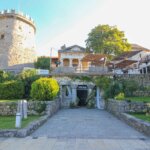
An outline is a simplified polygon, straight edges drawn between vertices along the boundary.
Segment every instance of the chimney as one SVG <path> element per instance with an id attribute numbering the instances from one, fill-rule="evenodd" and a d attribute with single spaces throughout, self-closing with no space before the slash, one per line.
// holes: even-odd
<path id="1" fill-rule="evenodd" d="M 61 45 L 61 50 L 64 50 L 66 47 L 65 43 L 62 47 Z"/>

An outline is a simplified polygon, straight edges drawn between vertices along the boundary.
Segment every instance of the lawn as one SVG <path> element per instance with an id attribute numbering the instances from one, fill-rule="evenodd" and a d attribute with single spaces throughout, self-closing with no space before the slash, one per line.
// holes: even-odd
<path id="1" fill-rule="evenodd" d="M 12 100 L 0 100 L 0 104 L 2 102 L 16 102 L 20 99 L 16 99 Z"/>
<path id="2" fill-rule="evenodd" d="M 0 129 L 15 129 L 15 116 L 0 116 Z M 22 124 L 22 128 L 26 127 L 29 123 L 33 121 L 38 119 L 40 116 L 28 116 L 28 118 L 27 119 L 23 119 Z"/>
<path id="3" fill-rule="evenodd" d="M 137 102 L 146 102 L 150 103 L 150 97 L 128 97 L 125 99 Z"/>
<path id="4" fill-rule="evenodd" d="M 135 117 L 145 121 L 150 122 L 150 115 L 148 116 L 147 116 L 143 113 L 131 113 L 129 114 Z"/>

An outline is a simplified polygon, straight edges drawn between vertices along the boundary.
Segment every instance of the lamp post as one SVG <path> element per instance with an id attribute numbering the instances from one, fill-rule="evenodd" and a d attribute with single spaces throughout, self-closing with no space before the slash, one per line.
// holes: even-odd
<path id="1" fill-rule="evenodd" d="M 51 48 L 50 51 L 50 72 L 51 70 L 52 58 L 52 49 L 54 48 Z"/>

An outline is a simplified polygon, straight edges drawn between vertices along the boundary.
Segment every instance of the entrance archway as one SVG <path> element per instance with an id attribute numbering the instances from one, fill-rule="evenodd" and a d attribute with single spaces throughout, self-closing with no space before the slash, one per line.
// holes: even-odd
<path id="1" fill-rule="evenodd" d="M 86 105 L 86 101 L 88 96 L 88 89 L 87 85 L 78 85 L 77 90 L 77 97 L 79 98 L 79 102 L 78 105 L 81 106 L 85 106 Z"/>
<path id="2" fill-rule="evenodd" d="M 73 59 L 72 62 L 73 67 L 77 67 L 79 63 L 79 60 L 77 59 Z"/>
<path id="3" fill-rule="evenodd" d="M 63 62 L 63 66 L 68 67 L 69 67 L 69 63 L 70 63 L 69 59 L 64 59 Z"/>

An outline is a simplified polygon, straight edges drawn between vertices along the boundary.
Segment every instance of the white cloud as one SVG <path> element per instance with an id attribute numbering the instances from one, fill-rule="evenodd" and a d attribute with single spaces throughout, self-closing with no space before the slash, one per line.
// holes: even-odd
<path id="1" fill-rule="evenodd" d="M 65 30 L 52 38 L 51 38 L 46 42 L 40 46 L 38 48 L 38 55 L 49 55 L 51 46 L 52 47 L 56 47 L 54 48 L 59 49 L 64 43 L 68 46 L 75 44 L 78 44 L 82 46 L 85 46 L 85 41 L 90 30 L 99 24 L 105 24 L 116 25 L 120 28 L 118 29 L 125 31 L 126 36 L 129 40 L 129 42 L 140 44 L 146 47 L 150 48 L 150 42 L 149 38 L 150 32 L 150 24 L 149 17 L 150 11 L 149 7 L 150 5 L 150 1 L 148 0 L 107 0 L 101 5 L 103 6 L 96 6 L 87 13 L 87 16 L 82 16 L 76 20 L 75 24 L 66 30 Z M 56 50 L 53 54 L 54 55 L 58 54 Z M 40 52 L 41 48 L 44 51 Z"/>

